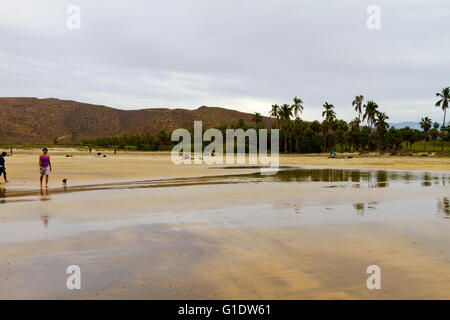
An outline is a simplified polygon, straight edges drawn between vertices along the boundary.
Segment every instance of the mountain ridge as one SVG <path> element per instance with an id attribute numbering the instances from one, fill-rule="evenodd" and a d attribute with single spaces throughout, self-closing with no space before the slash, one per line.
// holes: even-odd
<path id="1" fill-rule="evenodd" d="M 162 130 L 170 131 L 179 128 L 184 128 L 193 126 L 195 120 L 202 121 L 204 127 L 213 127 L 220 124 L 236 124 L 239 119 L 244 119 L 245 123 L 252 124 L 252 114 L 220 107 L 202 106 L 194 110 L 179 108 L 151 108 L 128 110 L 117 109 L 103 105 L 91 104 L 70 100 L 51 98 L 40 99 L 35 97 L 0 97 L 0 144 L 11 143 L 52 143 L 54 138 L 64 137 L 63 142 L 72 142 L 69 140 L 92 139 L 108 136 L 131 135 L 148 133 L 155 134 Z M 263 116 L 263 122 L 266 126 L 270 125 L 271 120 Z"/>

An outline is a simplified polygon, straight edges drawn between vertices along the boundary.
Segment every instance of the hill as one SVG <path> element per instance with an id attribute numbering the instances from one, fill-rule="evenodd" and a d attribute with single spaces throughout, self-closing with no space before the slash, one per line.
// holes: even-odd
<path id="1" fill-rule="evenodd" d="M 122 110 L 100 105 L 95 105 L 67 100 L 61 100 L 53 98 L 44 99 L 32 98 L 6 98 L 0 98 L 0 144 L 11 143 L 50 143 L 56 137 L 68 142 L 73 138 L 80 139 L 93 139 L 106 136 L 131 135 L 146 133 L 155 134 L 162 130 L 173 130 L 177 128 L 184 128 L 193 126 L 194 120 L 201 120 L 204 127 L 210 128 L 220 124 L 225 124 L 229 125 L 237 123 L 239 119 L 244 119 L 246 124 L 253 124 L 252 114 L 224 108 L 203 106 L 195 110 L 156 108 L 136 110 Z M 271 120 L 265 117 L 263 121 L 267 127 Z"/>

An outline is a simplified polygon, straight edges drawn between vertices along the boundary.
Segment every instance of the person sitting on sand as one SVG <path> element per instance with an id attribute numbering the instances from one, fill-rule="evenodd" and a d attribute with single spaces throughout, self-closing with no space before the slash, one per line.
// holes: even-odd
<path id="1" fill-rule="evenodd" d="M 334 152 L 331 152 L 328 158 L 337 158 L 337 154 L 336 151 L 332 151 Z"/>
<path id="2" fill-rule="evenodd" d="M 44 174 L 46 178 L 46 188 L 48 188 L 48 179 L 49 174 L 52 170 L 51 162 L 50 160 L 50 156 L 46 153 L 48 153 L 48 149 L 46 148 L 42 148 L 43 154 L 39 157 L 40 177 L 40 185 L 42 189 L 43 180 Z"/>
<path id="3" fill-rule="evenodd" d="M 0 178 L 3 173 L 5 183 L 8 182 L 6 172 L 5 164 L 5 160 L 4 158 L 7 154 L 6 152 L 2 152 L 0 156 Z"/>

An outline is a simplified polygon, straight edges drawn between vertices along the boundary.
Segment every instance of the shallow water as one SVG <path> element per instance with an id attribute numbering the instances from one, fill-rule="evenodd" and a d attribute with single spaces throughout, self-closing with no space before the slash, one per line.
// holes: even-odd
<path id="1" fill-rule="evenodd" d="M 377 170 L 343 169 L 295 168 L 286 167 L 280 169 L 276 174 L 268 175 L 257 172 L 248 174 L 240 174 L 217 176 L 210 176 L 190 178 L 181 178 L 134 181 L 99 184 L 81 185 L 72 187 L 54 188 L 50 190 L 22 189 L 10 189 L 0 188 L 0 203 L 23 201 L 29 201 L 34 198 L 25 199 L 21 197 L 42 196 L 49 192 L 54 195 L 73 192 L 130 189 L 155 188 L 184 186 L 203 185 L 273 182 L 331 183 L 322 186 L 326 188 L 346 187 L 361 188 L 382 188 L 404 186 L 421 187 L 444 186 L 450 185 L 450 174 L 430 172 L 399 171 Z M 229 167 L 235 169 L 250 169 L 254 167 Z"/>
<path id="2" fill-rule="evenodd" d="M 20 242 L 41 239 L 57 239 L 86 232 L 114 230 L 118 228 L 154 224 L 166 224 L 165 231 L 174 231 L 198 229 L 238 228 L 255 227 L 261 228 L 318 225 L 347 224 L 363 222 L 433 220 L 450 219 L 450 197 L 446 196 L 450 175 L 442 173 L 427 173 L 403 171 L 332 169 L 300 169 L 286 168 L 273 175 L 263 175 L 257 173 L 222 176 L 123 182 L 44 190 L 9 190 L 0 195 L 0 202 L 15 207 L 2 207 L 25 215 L 31 212 L 39 212 L 39 219 L 24 219 L 27 221 L 9 221 L 0 228 L 0 243 Z M 238 184 L 242 190 L 253 190 L 256 185 L 288 190 L 299 186 L 299 191 L 312 190 L 317 197 L 292 194 L 286 199 L 271 198 L 263 194 L 246 204 L 241 203 L 246 199 L 236 194 L 232 203 L 222 204 L 218 202 L 205 209 L 198 210 L 195 204 L 176 209 L 170 201 L 159 209 L 154 209 L 154 200 L 152 190 L 171 193 L 183 192 L 187 188 L 194 190 L 204 185 L 217 194 Z M 89 212 L 105 212 L 103 219 L 89 219 Z M 137 201 L 148 204 L 147 209 L 132 204 Z M 375 197 L 370 197 L 376 190 L 383 193 Z M 70 215 L 77 216 L 79 221 L 70 221 Z M 4 222 L 10 215 L 0 215 Z M 80 203 L 91 203 L 84 208 Z M 430 190 L 425 196 L 421 190 Z M 356 190 L 363 193 L 357 196 Z M 62 210 L 68 214 L 62 216 Z M 39 206 L 32 203 L 39 201 Z M 113 198 L 118 202 L 115 206 Z"/>
<path id="3" fill-rule="evenodd" d="M 0 298 L 192 298 L 391 298 L 450 298 L 450 174 L 443 173 L 379 170 L 284 168 L 274 175 L 262 175 L 258 173 L 192 178 L 121 182 L 44 190 L 2 190 L 0 196 Z M 77 293 L 65 291 L 65 266 L 79 263 L 85 275 L 84 289 Z M 372 264 L 380 265 L 384 273 L 383 286 L 388 289 L 380 293 L 370 292 L 365 288 L 366 267 Z"/>
<path id="4" fill-rule="evenodd" d="M 171 232 L 195 230 L 213 230 L 231 228 L 264 228 L 297 227 L 328 225 L 341 225 L 358 223 L 381 222 L 392 222 L 433 221 L 443 219 L 450 219 L 450 197 L 441 197 L 439 198 L 411 199 L 381 202 L 359 202 L 335 205 L 304 205 L 285 203 L 278 208 L 266 203 L 242 206 L 237 205 L 223 208 L 204 210 L 187 209 L 182 214 L 171 212 L 131 215 L 117 219 L 109 219 L 92 221 L 70 222 L 59 219 L 52 219 L 51 216 L 57 216 L 50 211 L 46 214 L 41 215 L 39 220 L 12 223 L 8 223 L 8 228 L 0 228 L 0 243 L 16 243 L 44 239 L 48 241 L 94 231 L 110 231 L 122 228 L 144 225 L 166 225 L 161 231 L 166 232 Z"/>

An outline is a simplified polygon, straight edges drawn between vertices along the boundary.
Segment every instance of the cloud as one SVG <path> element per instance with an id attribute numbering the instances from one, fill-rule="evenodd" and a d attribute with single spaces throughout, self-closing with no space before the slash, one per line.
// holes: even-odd
<path id="1" fill-rule="evenodd" d="M 196 108 L 202 105 L 214 105 L 267 114 L 271 104 L 290 102 L 293 96 L 300 96 L 305 103 L 305 119 L 312 120 L 321 116 L 321 107 L 324 101 L 335 104 L 338 117 L 348 120 L 354 117 L 351 102 L 357 93 L 376 100 L 392 121 L 416 121 L 425 115 L 439 121 L 442 112 L 433 106 L 435 92 L 449 85 L 450 63 L 450 32 L 448 26 L 450 8 L 445 1 L 420 1 L 402 0 L 392 1 L 330 0 L 326 1 L 256 0 L 236 1 L 224 0 L 112 1 L 99 0 L 45 1 L 3 0 L 0 12 L 0 96 L 28 96 L 64 98 L 128 109 L 151 107 L 173 107 Z M 366 8 L 373 3 L 381 7 L 381 29 L 376 31 L 366 28 Z M 81 30 L 68 30 L 66 26 L 67 8 L 71 3 L 81 7 Z"/>

